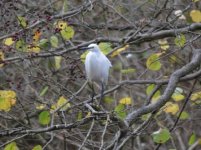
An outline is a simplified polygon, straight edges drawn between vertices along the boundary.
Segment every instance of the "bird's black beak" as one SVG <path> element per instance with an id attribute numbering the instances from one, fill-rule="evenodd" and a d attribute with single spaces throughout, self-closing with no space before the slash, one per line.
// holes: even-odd
<path id="1" fill-rule="evenodd" d="M 93 49 L 93 47 L 80 47 L 79 50 L 84 50 L 82 51 Z"/>

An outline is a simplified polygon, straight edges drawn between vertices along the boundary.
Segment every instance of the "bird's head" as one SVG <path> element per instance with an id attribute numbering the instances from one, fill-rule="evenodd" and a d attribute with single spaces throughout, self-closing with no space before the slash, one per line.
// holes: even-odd
<path id="1" fill-rule="evenodd" d="M 93 43 L 88 46 L 88 50 L 94 52 L 100 52 L 100 49 L 98 45 Z"/>

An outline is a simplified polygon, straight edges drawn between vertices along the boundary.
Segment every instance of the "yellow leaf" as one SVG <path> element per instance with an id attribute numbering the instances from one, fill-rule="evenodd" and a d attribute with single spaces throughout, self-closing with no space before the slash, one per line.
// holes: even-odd
<path id="1" fill-rule="evenodd" d="M 132 104 L 132 100 L 131 97 L 125 97 L 121 99 L 120 99 L 119 103 L 121 104 L 128 105 Z"/>
<path id="2" fill-rule="evenodd" d="M 69 102 L 68 104 L 67 101 L 68 103 L 67 99 L 66 99 L 62 96 L 58 99 L 57 104 L 57 108 L 62 107 L 60 106 L 64 106 L 63 107 L 59 110 L 64 111 L 71 107 Z M 66 104 L 65 106 L 62 105 Z"/>
<path id="3" fill-rule="evenodd" d="M 44 104 L 38 104 L 40 105 L 36 105 L 36 109 L 38 110 L 42 110 L 47 106 Z"/>
<path id="4" fill-rule="evenodd" d="M 90 117 L 91 116 L 91 112 L 88 112 L 86 116 L 86 118 Z"/>
<path id="5" fill-rule="evenodd" d="M 53 104 L 52 106 L 51 104 L 51 110 L 50 111 L 51 113 L 55 110 L 57 109 L 57 104 Z"/>
<path id="6" fill-rule="evenodd" d="M 41 52 L 40 51 L 40 47 L 35 45 L 28 45 L 27 50 L 28 48 L 28 52 L 37 53 Z"/>
<path id="7" fill-rule="evenodd" d="M 157 54 L 154 54 L 150 55 L 146 62 L 146 65 L 149 70 L 155 71 L 160 70 L 161 66 L 161 64 L 159 60 L 159 58 Z"/>
<path id="8" fill-rule="evenodd" d="M 125 45 L 125 46 L 114 51 L 111 55 L 111 57 L 114 57 L 121 53 L 121 52 L 126 50 L 129 46 L 130 45 Z"/>
<path id="9" fill-rule="evenodd" d="M 162 50 L 166 50 L 169 49 L 170 46 L 169 45 L 167 40 L 165 39 L 160 39 L 159 41 L 158 39 L 158 43 L 159 43 Z"/>
<path id="10" fill-rule="evenodd" d="M 2 97 L 6 99 L 15 99 L 16 97 L 16 93 L 14 91 L 10 90 L 0 90 L 0 97 Z"/>
<path id="11" fill-rule="evenodd" d="M 183 91 L 183 89 L 179 87 L 176 87 L 176 88 L 172 96 L 172 98 L 176 101 L 180 101 L 184 99 L 185 97 L 186 96 L 182 95 Z"/>
<path id="12" fill-rule="evenodd" d="M 175 103 L 169 102 L 167 102 L 164 107 L 165 107 L 163 111 L 167 113 L 172 113 L 170 114 L 175 115 L 179 110 L 179 105 Z"/>
<path id="13" fill-rule="evenodd" d="M 0 112 L 1 110 L 8 111 L 9 111 L 11 107 L 15 105 L 16 103 L 16 93 L 14 91 L 8 90 L 0 90 Z"/>
<path id="14" fill-rule="evenodd" d="M 54 57 L 55 59 L 55 67 L 57 70 L 61 68 L 61 63 L 62 57 L 60 56 L 56 56 Z"/>
<path id="15" fill-rule="evenodd" d="M 5 99 L 0 97 L 0 111 L 4 110 L 5 111 L 9 111 L 11 107 L 11 104 L 9 100 Z"/>
<path id="16" fill-rule="evenodd" d="M 190 15 L 192 19 L 193 22 L 197 22 L 197 23 L 201 22 L 201 12 L 198 10 L 192 10 L 190 13 Z"/>
<path id="17" fill-rule="evenodd" d="M 40 30 L 36 30 L 34 33 L 33 39 L 35 43 L 36 42 L 40 39 L 41 34 L 42 34 Z"/>
<path id="18" fill-rule="evenodd" d="M 201 99 L 201 91 L 199 92 L 193 93 L 190 98 L 190 100 L 195 101 L 199 99 Z"/>
<path id="19" fill-rule="evenodd" d="M 16 103 L 16 99 L 12 99 L 10 100 L 11 106 L 14 106 Z"/>
<path id="20" fill-rule="evenodd" d="M 183 95 L 178 93 L 174 93 L 172 96 L 172 98 L 176 101 L 180 101 L 184 99 L 186 97 Z"/>
<path id="21" fill-rule="evenodd" d="M 64 30 L 67 26 L 67 22 L 63 21 L 62 22 L 61 20 L 56 23 L 56 28 L 62 30 Z"/>
<path id="22" fill-rule="evenodd" d="M 0 51 L 0 62 L 3 61 L 4 61 L 4 53 Z M 4 64 L 2 63 L 0 63 L 0 67 L 3 67 Z"/>
<path id="23" fill-rule="evenodd" d="M 13 38 L 9 37 L 11 38 L 7 38 L 4 40 L 4 44 L 8 46 L 11 46 L 14 42 Z"/>

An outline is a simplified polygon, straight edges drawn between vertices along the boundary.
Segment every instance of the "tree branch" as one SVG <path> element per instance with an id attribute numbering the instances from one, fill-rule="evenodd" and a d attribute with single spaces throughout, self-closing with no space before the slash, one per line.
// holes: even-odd
<path id="1" fill-rule="evenodd" d="M 134 123 L 137 118 L 143 115 L 157 110 L 161 108 L 170 98 L 176 87 L 176 85 L 179 81 L 180 78 L 191 72 L 199 66 L 201 61 L 201 49 L 195 49 L 193 52 L 193 56 L 191 62 L 184 66 L 180 69 L 179 69 L 172 74 L 170 78 L 166 89 L 165 90 L 163 94 L 156 103 L 153 103 L 151 104 L 138 109 L 139 110 L 134 111 L 129 114 L 128 115 L 125 120 L 125 124 L 128 126 L 130 126 Z"/>

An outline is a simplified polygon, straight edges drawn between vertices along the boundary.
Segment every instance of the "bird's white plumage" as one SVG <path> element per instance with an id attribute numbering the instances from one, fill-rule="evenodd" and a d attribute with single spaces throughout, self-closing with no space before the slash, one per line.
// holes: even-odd
<path id="1" fill-rule="evenodd" d="M 102 83 L 107 84 L 109 73 L 109 68 L 112 66 L 111 63 L 107 57 L 101 52 L 97 44 L 91 44 L 87 47 L 89 47 L 90 52 L 87 54 L 85 62 L 85 67 L 87 78 L 88 78 L 90 82 L 94 81 L 98 83 Z"/>

